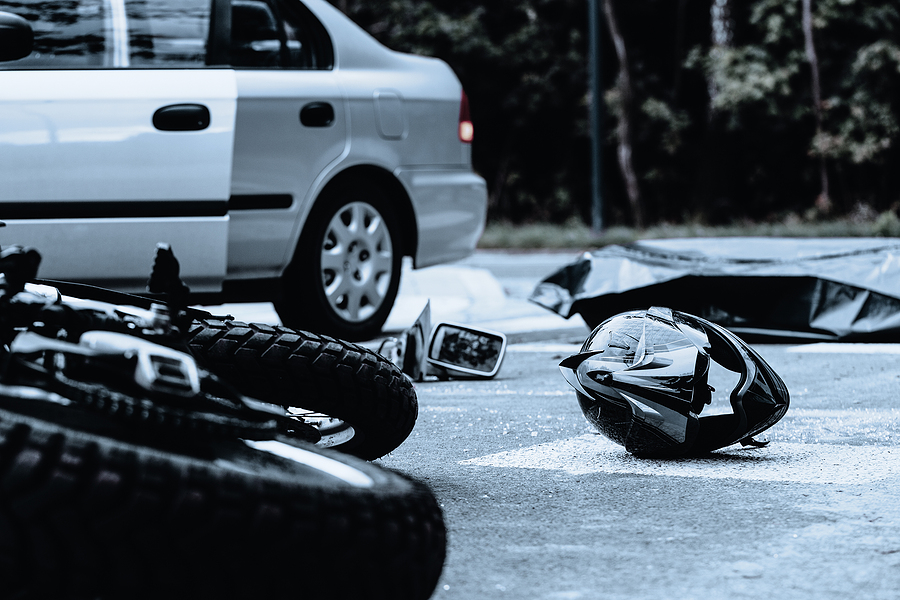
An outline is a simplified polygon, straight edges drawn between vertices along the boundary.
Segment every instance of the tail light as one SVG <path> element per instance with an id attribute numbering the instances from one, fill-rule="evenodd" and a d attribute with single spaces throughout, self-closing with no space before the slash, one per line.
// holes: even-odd
<path id="1" fill-rule="evenodd" d="M 474 129 L 470 114 L 468 98 L 464 90 L 461 96 L 458 131 L 459 140 L 464 143 L 471 143 L 474 138 Z"/>

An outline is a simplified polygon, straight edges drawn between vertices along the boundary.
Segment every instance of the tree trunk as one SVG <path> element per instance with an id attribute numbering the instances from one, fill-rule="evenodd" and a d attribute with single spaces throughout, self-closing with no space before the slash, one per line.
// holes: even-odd
<path id="1" fill-rule="evenodd" d="M 508 206 L 506 190 L 510 160 L 510 155 L 509 151 L 505 149 L 502 154 L 496 170 L 494 181 L 493 190 L 489 196 L 488 208 L 488 212 L 491 217 L 503 220 L 512 220 L 515 216 Z"/>
<path id="2" fill-rule="evenodd" d="M 632 146 L 631 107 L 633 95 L 624 40 L 619 30 L 613 7 L 612 0 L 603 0 L 603 10 L 614 44 L 619 64 L 619 70 L 616 83 L 619 93 L 620 102 L 617 129 L 617 155 L 619 166 L 623 176 L 635 226 L 642 229 L 644 225 L 642 204 L 638 182 L 633 166 L 632 157 Z"/>
<path id="3" fill-rule="evenodd" d="M 676 103 L 680 92 L 681 83 L 682 67 L 685 59 L 684 54 L 685 22 L 685 15 L 687 0 L 678 0 L 675 23 L 676 37 L 674 50 L 673 71 L 672 98 L 673 103 Z"/>
<path id="4" fill-rule="evenodd" d="M 814 114 L 816 121 L 816 132 L 818 136 L 823 130 L 823 120 L 821 90 L 818 61 L 813 38 L 811 0 L 802 0 L 802 25 L 805 42 L 805 53 L 811 69 L 811 82 Z M 817 206 L 827 207 L 830 205 L 829 186 L 825 157 L 820 155 L 819 162 L 819 169 L 821 190 L 819 197 L 816 202 Z"/>
<path id="5" fill-rule="evenodd" d="M 716 101 L 719 91 L 715 69 L 720 68 L 723 55 L 732 48 L 734 35 L 731 14 L 731 0 L 713 0 L 710 5 L 710 25 L 711 31 L 709 57 L 715 68 L 707 74 L 707 91 L 709 98 L 706 128 L 704 134 L 702 160 L 700 167 L 699 188 L 700 204 L 703 216 L 710 224 L 723 224 L 730 223 L 734 216 L 739 194 L 735 187 L 737 167 L 734 135 L 730 135 L 725 123 L 729 116 L 716 108 Z"/>
<path id="6" fill-rule="evenodd" d="M 730 0 L 713 0 L 710 11 L 712 32 L 711 39 L 712 44 L 711 53 L 713 59 L 722 54 L 724 48 L 731 48 L 733 39 L 733 24 L 731 18 L 731 11 Z M 711 105 L 715 103 L 715 99 L 719 92 L 715 76 L 709 76 L 707 82 Z M 713 117 L 714 108 L 710 113 L 710 118 Z"/>

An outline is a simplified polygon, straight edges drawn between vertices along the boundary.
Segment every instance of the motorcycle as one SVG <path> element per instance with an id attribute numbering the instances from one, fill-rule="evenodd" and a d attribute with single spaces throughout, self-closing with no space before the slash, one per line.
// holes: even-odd
<path id="1" fill-rule="evenodd" d="M 321 433 L 320 446 L 333 448 L 371 461 L 396 449 L 410 434 L 417 418 L 418 404 L 413 385 L 397 366 L 366 347 L 331 337 L 286 327 L 242 322 L 188 306 L 189 290 L 179 277 L 179 266 L 171 247 L 159 244 L 149 282 L 151 297 L 139 296 L 72 282 L 36 280 L 25 286 L 30 292 L 67 306 L 86 308 L 114 317 L 120 314 L 149 319 L 152 306 L 168 306 L 181 315 L 177 324 L 188 351 L 201 366 L 213 372 L 245 394 L 281 406 L 286 414 L 314 426 Z"/>
<path id="2" fill-rule="evenodd" d="M 431 595 L 444 563 L 446 534 L 440 508 L 426 485 L 354 457 L 315 446 L 324 435 L 307 421 L 285 413 L 282 406 L 248 397 L 204 367 L 183 347 L 182 326 L 193 323 L 192 314 L 175 308 L 180 302 L 119 310 L 102 303 L 68 301 L 32 284 L 40 258 L 36 251 L 13 247 L 0 252 L 0 541 L 0 597 L 37 598 L 112 598 L 355 597 L 424 599 Z"/>

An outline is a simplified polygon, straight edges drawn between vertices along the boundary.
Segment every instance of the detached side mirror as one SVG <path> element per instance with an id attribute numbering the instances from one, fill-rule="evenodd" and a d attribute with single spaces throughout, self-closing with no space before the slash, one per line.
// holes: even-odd
<path id="1" fill-rule="evenodd" d="M 492 378 L 498 373 L 504 356 L 507 344 L 506 336 L 502 333 L 469 327 L 464 325 L 443 322 L 436 325 L 430 336 L 426 357 L 430 372 L 443 371 L 452 376 L 483 378 Z"/>
<path id="2" fill-rule="evenodd" d="M 426 375 L 433 375 L 445 380 L 454 377 L 487 379 L 493 377 L 499 372 L 506 349 L 507 339 L 504 334 L 460 324 L 441 322 L 431 328 L 430 300 L 413 325 L 404 332 L 402 338 L 389 338 L 384 340 L 378 350 L 414 381 L 423 381 Z"/>
<path id="3" fill-rule="evenodd" d="M 12 61 L 27 57 L 32 53 L 34 42 L 34 34 L 31 26 L 27 20 L 15 14 L 0 11 L 0 61 Z"/>
<path id="4" fill-rule="evenodd" d="M 402 359 L 401 370 L 408 375 L 415 381 L 422 381 L 428 372 L 425 353 L 427 340 L 431 331 L 430 299 L 421 313 L 412 326 L 405 331 L 402 347 Z"/>

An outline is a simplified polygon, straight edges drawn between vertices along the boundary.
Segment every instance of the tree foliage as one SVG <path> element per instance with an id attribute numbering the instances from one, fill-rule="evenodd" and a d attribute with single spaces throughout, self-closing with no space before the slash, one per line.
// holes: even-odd
<path id="1" fill-rule="evenodd" d="M 823 158 L 830 179 L 833 204 L 815 209 L 849 212 L 861 202 L 881 211 L 900 201 L 900 140 L 900 7 L 895 0 L 812 0 L 812 28 L 821 81 L 823 126 L 817 130 L 801 16 L 801 0 L 613 0 L 628 56 L 632 84 L 633 158 L 647 223 L 691 217 L 723 222 L 744 217 L 759 219 L 811 209 L 820 190 L 819 161 Z M 390 0 L 375 3 L 358 0 L 333 0 L 341 9 L 390 48 L 441 57 L 455 69 L 470 98 L 476 130 L 473 158 L 476 169 L 489 181 L 491 218 L 515 221 L 563 221 L 575 215 L 586 218 L 590 207 L 590 174 L 587 0 L 497 0 L 487 3 L 464 0 Z M 633 219 L 615 157 L 618 111 L 616 51 L 601 28 L 605 123 L 603 178 L 607 223 L 628 223 Z M 728 6 L 728 43 L 714 43 L 712 13 Z"/>

